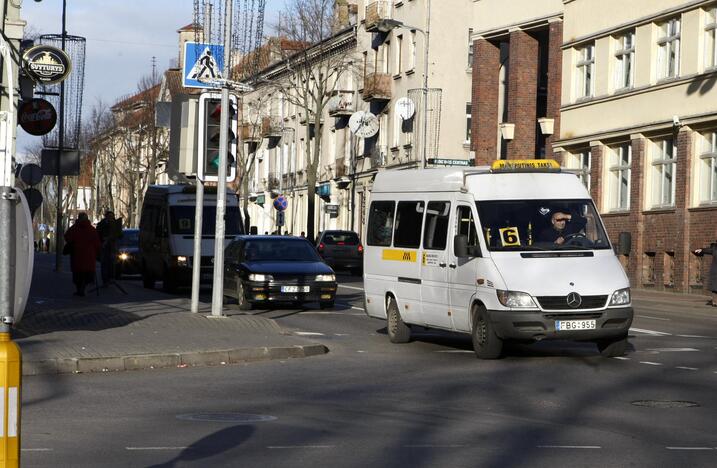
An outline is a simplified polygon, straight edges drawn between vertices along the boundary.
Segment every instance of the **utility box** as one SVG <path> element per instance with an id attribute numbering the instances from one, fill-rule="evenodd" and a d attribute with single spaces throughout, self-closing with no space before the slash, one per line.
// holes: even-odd
<path id="1" fill-rule="evenodd" d="M 172 99 L 171 116 L 169 158 L 168 171 L 170 175 L 177 174 L 188 176 L 195 175 L 197 171 L 199 95 L 178 94 Z"/>

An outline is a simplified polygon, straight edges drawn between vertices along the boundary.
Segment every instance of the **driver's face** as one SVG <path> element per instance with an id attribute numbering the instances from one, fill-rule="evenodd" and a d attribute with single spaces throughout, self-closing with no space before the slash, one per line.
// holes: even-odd
<path id="1" fill-rule="evenodd" d="M 567 216 L 563 213 L 555 213 L 552 218 L 552 223 L 556 230 L 561 230 L 565 229 L 566 224 L 568 220 Z"/>

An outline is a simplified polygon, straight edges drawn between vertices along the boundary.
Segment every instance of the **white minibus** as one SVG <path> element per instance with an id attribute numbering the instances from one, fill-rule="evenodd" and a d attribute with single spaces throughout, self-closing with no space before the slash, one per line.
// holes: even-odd
<path id="1" fill-rule="evenodd" d="M 633 317 L 629 281 L 613 249 L 601 219 L 586 188 L 575 174 L 564 170 L 554 160 L 501 160 L 488 167 L 382 171 L 377 174 L 372 188 L 365 237 L 364 271 L 365 309 L 368 316 L 387 320 L 388 336 L 393 343 L 409 342 L 412 325 L 470 334 L 478 358 L 491 359 L 501 356 L 505 340 L 533 342 L 545 339 L 563 339 L 595 342 L 602 356 L 615 357 L 625 353 L 628 333 Z"/>

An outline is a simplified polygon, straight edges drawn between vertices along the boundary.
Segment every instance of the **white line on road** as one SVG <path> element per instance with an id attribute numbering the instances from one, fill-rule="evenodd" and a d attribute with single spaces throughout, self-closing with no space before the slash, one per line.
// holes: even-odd
<path id="1" fill-rule="evenodd" d="M 302 314 L 300 315 L 331 315 L 354 316 L 365 316 L 365 314 L 363 313 L 348 313 L 337 311 L 304 311 L 300 313 Z"/>
<path id="2" fill-rule="evenodd" d="M 333 448 L 336 446 L 332 445 L 298 445 L 296 446 L 267 446 L 268 449 L 324 449 Z"/>
<path id="3" fill-rule="evenodd" d="M 352 306 L 351 309 L 356 310 L 365 311 L 365 309 L 361 307 Z"/>
<path id="4" fill-rule="evenodd" d="M 649 348 L 648 351 L 667 352 L 697 352 L 700 350 L 693 348 Z"/>
<path id="5" fill-rule="evenodd" d="M 475 351 L 467 350 L 438 350 L 434 352 L 441 353 L 468 353 L 473 354 L 474 352 Z"/>
<path id="6" fill-rule="evenodd" d="M 51 448 L 22 448 L 21 451 L 34 452 L 49 452 L 54 450 Z"/>
<path id="7" fill-rule="evenodd" d="M 699 335 L 676 335 L 677 337 L 690 338 L 697 338 L 710 339 L 714 339 L 714 337 Z"/>
<path id="8" fill-rule="evenodd" d="M 666 332 L 662 332 L 644 329 L 632 327 L 628 330 L 631 332 L 635 332 L 642 333 L 655 336 L 671 336 L 671 334 Z"/>
<path id="9" fill-rule="evenodd" d="M 407 448 L 461 448 L 468 447 L 468 445 L 454 444 L 447 445 L 425 444 L 415 444 L 411 445 L 405 445 L 402 447 Z"/>
<path id="10" fill-rule="evenodd" d="M 168 446 L 164 447 L 158 446 L 160 447 L 124 447 L 130 451 L 148 451 L 155 450 L 153 451 L 170 450 L 184 450 L 189 449 L 192 447 L 184 446 Z"/>
<path id="11" fill-rule="evenodd" d="M 699 370 L 698 368 L 682 366 L 676 366 L 676 369 L 680 369 L 685 370 L 695 371 Z"/>
<path id="12" fill-rule="evenodd" d="M 644 315 L 636 315 L 637 317 L 650 319 L 662 321 L 671 321 L 671 319 L 656 317 Z"/>
<path id="13" fill-rule="evenodd" d="M 538 445 L 537 448 L 543 448 L 566 449 L 600 449 L 603 447 L 599 446 L 594 446 L 568 445 Z"/>
<path id="14" fill-rule="evenodd" d="M 365 290 L 361 287 L 351 286 L 340 284 L 337 286 L 340 287 L 348 289 L 358 290 L 362 291 Z"/>
<path id="15" fill-rule="evenodd" d="M 306 332 L 296 331 L 298 332 L 294 332 L 294 334 L 304 336 L 324 336 L 324 334 L 323 333 L 315 332 Z"/>
<path id="16" fill-rule="evenodd" d="M 628 361 L 626 360 L 630 360 L 630 358 L 618 356 L 616 357 L 614 357 L 614 359 Z"/>
<path id="17" fill-rule="evenodd" d="M 642 364 L 650 365 L 655 366 L 660 366 L 663 364 L 661 363 L 646 361 L 638 361 Z"/>
<path id="18" fill-rule="evenodd" d="M 711 447 L 671 447 L 669 446 L 665 448 L 668 450 L 715 450 Z"/>

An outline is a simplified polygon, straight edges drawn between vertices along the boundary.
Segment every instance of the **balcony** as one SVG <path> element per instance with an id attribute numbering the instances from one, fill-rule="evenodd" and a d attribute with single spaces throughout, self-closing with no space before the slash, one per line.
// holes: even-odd
<path id="1" fill-rule="evenodd" d="M 258 125 L 250 123 L 241 123 L 241 134 L 243 142 L 253 142 L 260 141 L 261 137 L 260 133 L 260 129 Z"/>
<path id="2" fill-rule="evenodd" d="M 335 163 L 334 178 L 338 179 L 347 175 L 347 168 L 345 164 L 345 159 L 343 158 L 337 158 Z"/>
<path id="3" fill-rule="evenodd" d="M 306 125 L 307 121 L 306 115 L 307 115 L 305 110 L 300 110 L 302 111 L 297 112 L 299 119 L 299 123 L 302 125 Z M 315 113 L 310 111 L 309 114 L 308 124 L 311 125 L 315 125 L 315 116 L 314 118 Z M 323 118 L 321 118 L 319 122 L 320 126 L 324 124 Z"/>
<path id="4" fill-rule="evenodd" d="M 283 133 L 283 120 L 279 117 L 263 117 L 261 127 L 261 136 L 264 138 L 281 138 Z"/>
<path id="5" fill-rule="evenodd" d="M 354 113 L 355 109 L 354 98 L 354 91 L 336 91 L 335 95 L 330 99 L 328 107 L 328 115 L 334 117 L 349 116 Z"/>
<path id="6" fill-rule="evenodd" d="M 364 80 L 363 99 L 368 102 L 382 100 L 391 100 L 391 88 L 392 78 L 390 74 L 384 73 L 372 73 L 365 76 Z"/>
<path id="7" fill-rule="evenodd" d="M 389 23 L 388 24 L 384 21 L 391 18 L 392 1 L 388 0 L 379 0 L 368 3 L 365 9 L 365 21 L 364 25 L 367 32 L 389 32 L 394 26 Z"/>
<path id="8" fill-rule="evenodd" d="M 278 192 L 280 185 L 279 173 L 277 172 L 275 173 L 270 173 L 268 176 L 266 184 L 266 188 L 268 191 L 275 192 L 279 193 Z"/>

